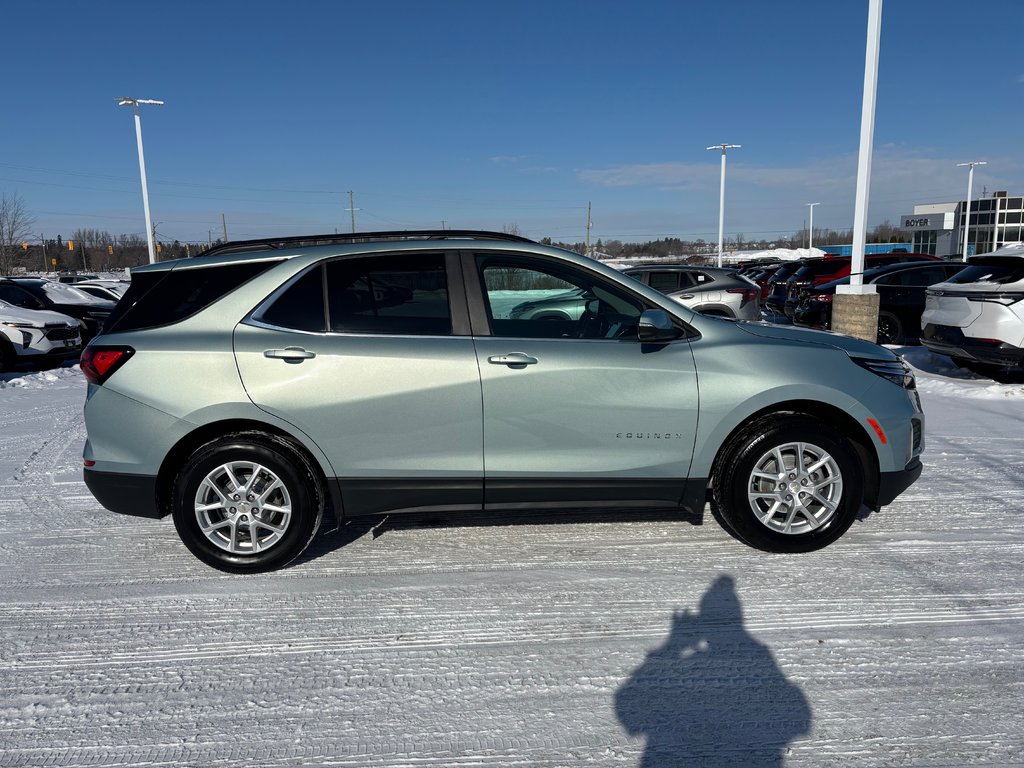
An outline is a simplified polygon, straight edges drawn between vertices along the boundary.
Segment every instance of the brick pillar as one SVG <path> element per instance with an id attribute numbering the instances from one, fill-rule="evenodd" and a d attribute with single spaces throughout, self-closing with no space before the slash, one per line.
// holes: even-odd
<path id="1" fill-rule="evenodd" d="M 834 331 L 873 342 L 877 339 L 880 296 L 876 293 L 856 294 L 836 292 L 833 302 L 831 327 Z"/>

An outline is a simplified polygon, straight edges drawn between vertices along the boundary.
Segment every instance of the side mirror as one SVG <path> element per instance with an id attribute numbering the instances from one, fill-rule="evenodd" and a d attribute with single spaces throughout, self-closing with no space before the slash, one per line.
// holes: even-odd
<path id="1" fill-rule="evenodd" d="M 641 342 L 664 342 L 674 340 L 680 335 L 679 331 L 673 323 L 671 318 L 664 310 L 654 309 L 648 309 L 643 312 L 638 323 L 638 337 Z"/>

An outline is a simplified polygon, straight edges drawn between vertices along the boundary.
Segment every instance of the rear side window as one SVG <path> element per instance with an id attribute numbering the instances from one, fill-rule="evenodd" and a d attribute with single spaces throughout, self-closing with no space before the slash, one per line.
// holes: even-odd
<path id="1" fill-rule="evenodd" d="M 326 265 L 329 329 L 334 332 L 407 335 L 450 335 L 452 330 L 445 267 L 444 254 L 425 254 L 407 255 L 397 254 L 336 260 Z"/>
<path id="2" fill-rule="evenodd" d="M 197 313 L 261 273 L 278 264 L 280 260 L 262 260 L 257 262 L 239 262 L 193 269 L 177 269 L 167 272 L 144 272 L 134 276 L 128 290 L 120 301 L 106 324 L 106 332 L 124 332 L 174 324 Z"/>
<path id="3" fill-rule="evenodd" d="M 947 281 L 954 284 L 985 283 L 1008 284 L 1024 281 L 1024 259 L 1005 259 L 993 258 L 981 260 L 977 259 L 971 260 L 966 268 Z"/>
<path id="4" fill-rule="evenodd" d="M 314 332 L 325 332 L 325 311 L 323 281 L 323 265 L 317 265 L 294 282 L 259 315 L 257 319 L 272 326 L 289 329 Z"/>
<path id="5" fill-rule="evenodd" d="M 678 272 L 668 271 L 654 272 L 649 273 L 649 286 L 661 292 L 676 291 L 680 286 L 680 276 Z"/>

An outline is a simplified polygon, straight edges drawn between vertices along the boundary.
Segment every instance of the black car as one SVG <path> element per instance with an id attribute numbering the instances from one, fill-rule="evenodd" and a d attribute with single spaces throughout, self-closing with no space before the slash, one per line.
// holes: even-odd
<path id="1" fill-rule="evenodd" d="M 70 285 L 40 278 L 0 278 L 0 299 L 16 306 L 27 309 L 54 311 L 78 319 L 82 324 L 81 336 L 83 346 L 94 336 L 100 332 L 103 324 L 115 307 L 115 303 L 97 298 L 76 289 Z"/>
<path id="2" fill-rule="evenodd" d="M 863 273 L 863 283 L 874 285 L 880 298 L 878 329 L 878 343 L 918 344 L 921 333 L 921 318 L 925 305 L 925 292 L 927 287 L 947 280 L 966 266 L 962 261 L 931 261 L 923 263 L 894 263 L 868 270 Z M 850 275 L 806 290 L 794 312 L 793 319 L 798 324 L 830 329 L 832 305 L 837 286 L 850 284 Z"/>
<path id="3" fill-rule="evenodd" d="M 787 290 L 784 306 L 784 314 L 792 320 L 798 306 L 801 302 L 804 294 L 815 287 L 841 279 L 849 274 L 852 266 L 852 257 L 842 256 L 828 256 L 822 259 L 811 259 L 799 270 L 786 280 Z M 936 262 L 939 258 L 925 254 L 913 254 L 903 250 L 877 254 L 866 254 L 864 258 L 865 272 L 883 266 L 899 263 Z"/>
<path id="4" fill-rule="evenodd" d="M 764 299 L 763 303 L 767 312 L 778 316 L 783 313 L 784 305 L 788 292 L 787 280 L 810 261 L 818 260 L 813 258 L 812 260 L 798 260 L 785 263 L 775 271 L 768 280 L 764 292 Z"/>

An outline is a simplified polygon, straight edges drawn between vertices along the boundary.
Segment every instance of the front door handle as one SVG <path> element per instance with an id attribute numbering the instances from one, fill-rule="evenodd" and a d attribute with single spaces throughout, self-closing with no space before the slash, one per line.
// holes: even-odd
<path id="1" fill-rule="evenodd" d="M 504 355 L 492 356 L 487 359 L 490 364 L 506 365 L 510 367 L 519 368 L 538 363 L 538 359 L 521 352 L 515 352 Z"/>
<path id="2" fill-rule="evenodd" d="M 315 358 L 316 353 L 304 349 L 300 347 L 287 347 L 283 349 L 269 349 L 264 351 L 264 357 L 274 359 L 281 359 L 293 364 L 302 362 L 302 360 Z"/>

